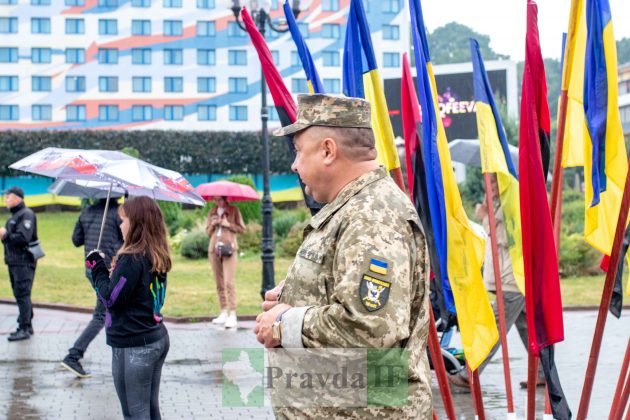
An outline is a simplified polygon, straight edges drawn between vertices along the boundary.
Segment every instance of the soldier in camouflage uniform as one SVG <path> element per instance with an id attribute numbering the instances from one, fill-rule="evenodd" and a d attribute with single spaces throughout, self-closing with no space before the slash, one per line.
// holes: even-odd
<path id="1" fill-rule="evenodd" d="M 432 405 L 430 374 L 426 353 L 429 317 L 428 292 L 428 264 L 426 244 L 416 211 L 409 199 L 395 184 L 384 169 L 377 164 L 374 136 L 371 127 L 369 102 L 362 99 L 315 94 L 298 96 L 298 118 L 294 124 L 278 130 L 273 135 L 282 136 L 295 133 L 296 157 L 292 167 L 305 183 L 307 193 L 326 205 L 311 220 L 304 232 L 304 240 L 282 286 L 269 292 L 254 329 L 259 341 L 267 347 L 304 348 L 403 348 L 408 350 L 408 399 L 406 405 L 395 407 L 334 408 L 329 407 L 295 408 L 275 408 L 278 418 L 348 418 L 402 418 L 431 419 Z"/>

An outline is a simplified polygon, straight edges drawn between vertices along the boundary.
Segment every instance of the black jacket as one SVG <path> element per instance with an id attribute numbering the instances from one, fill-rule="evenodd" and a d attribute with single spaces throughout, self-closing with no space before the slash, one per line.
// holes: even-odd
<path id="1" fill-rule="evenodd" d="M 77 247 L 84 246 L 85 254 L 86 255 L 97 247 L 100 230 L 106 201 L 102 200 L 84 209 L 76 223 L 72 236 L 72 242 Z M 106 265 L 111 265 L 111 259 L 117 252 L 123 244 L 123 236 L 119 226 L 122 222 L 118 214 L 118 205 L 115 201 L 110 203 L 106 219 L 100 249 L 105 255 Z"/>
<path id="2" fill-rule="evenodd" d="M 119 257 L 110 276 L 103 258 L 95 251 L 86 258 L 86 267 L 91 270 L 92 282 L 98 298 L 105 306 L 107 310 L 105 324 L 108 344 L 113 347 L 135 347 L 147 345 L 157 341 L 166 335 L 167 331 L 162 322 L 162 316 L 160 312 L 164 301 L 166 289 L 166 274 L 157 274 L 152 271 L 152 263 L 146 256 L 125 254 Z"/>
<path id="3" fill-rule="evenodd" d="M 38 240 L 37 231 L 37 221 L 34 212 L 30 209 L 23 202 L 10 209 L 11 216 L 6 225 L 7 232 L 1 239 L 4 246 L 4 260 L 7 265 L 35 265 L 35 261 L 32 255 L 28 250 L 28 244 L 33 241 Z"/>

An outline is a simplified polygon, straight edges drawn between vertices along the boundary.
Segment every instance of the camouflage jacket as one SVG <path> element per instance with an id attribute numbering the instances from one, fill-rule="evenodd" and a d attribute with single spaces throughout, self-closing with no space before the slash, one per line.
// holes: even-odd
<path id="1" fill-rule="evenodd" d="M 316 409 L 301 412 L 285 409 L 275 411 L 279 418 L 326 417 L 334 416 L 364 418 L 376 417 L 417 418 L 431 418 L 432 405 L 429 368 L 426 353 L 429 317 L 428 292 L 428 259 L 425 239 L 420 227 L 418 216 L 408 197 L 400 190 L 382 167 L 366 173 L 346 186 L 335 199 L 314 216 L 304 232 L 304 240 L 288 272 L 279 301 L 294 306 L 282 317 L 282 347 L 287 348 L 404 348 L 408 350 L 409 401 L 405 407 L 371 408 L 346 410 L 338 409 Z"/>

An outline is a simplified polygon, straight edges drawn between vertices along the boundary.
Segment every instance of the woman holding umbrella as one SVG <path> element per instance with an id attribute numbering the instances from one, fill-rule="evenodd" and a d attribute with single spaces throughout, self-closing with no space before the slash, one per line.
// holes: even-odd
<path id="1" fill-rule="evenodd" d="M 242 216 L 238 208 L 228 203 L 226 195 L 215 198 L 216 206 L 209 211 L 206 226 L 206 231 L 210 238 L 208 254 L 211 266 L 214 274 L 221 312 L 219 316 L 212 321 L 214 324 L 223 325 L 227 328 L 237 328 L 235 282 L 238 248 L 236 235 L 244 232 L 245 228 Z"/>

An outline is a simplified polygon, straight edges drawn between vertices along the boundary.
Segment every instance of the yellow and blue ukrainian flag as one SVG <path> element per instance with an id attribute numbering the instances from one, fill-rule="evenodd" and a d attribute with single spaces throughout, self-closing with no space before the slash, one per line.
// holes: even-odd
<path id="1" fill-rule="evenodd" d="M 586 0 L 586 25 L 587 31 L 584 76 L 583 100 L 587 131 L 584 143 L 584 165 L 586 202 L 585 219 L 585 240 L 594 247 L 607 255 L 611 253 L 628 167 L 627 157 L 618 105 L 617 64 L 616 46 L 613 31 L 611 12 L 608 0 Z"/>
<path id="2" fill-rule="evenodd" d="M 395 146 L 393 131 L 383 90 L 381 78 L 378 69 L 362 0 L 351 0 L 347 24 L 343 58 L 343 91 L 346 96 L 365 98 L 370 102 L 371 106 L 372 127 L 374 132 L 379 162 L 385 166 L 390 171 L 401 167 L 397 150 Z"/>
<path id="3" fill-rule="evenodd" d="M 464 210 L 452 167 L 451 159 L 446 136 L 439 112 L 435 80 L 430 59 L 420 0 L 410 0 L 411 26 L 413 37 L 418 89 L 423 118 L 422 128 L 430 212 L 436 243 L 443 285 L 450 283 L 454 299 L 465 356 L 471 370 L 475 370 L 485 359 L 498 338 L 498 333 L 494 316 L 487 293 L 484 287 L 481 274 L 485 245 L 485 240 L 474 231 Z"/>
<path id="4" fill-rule="evenodd" d="M 473 76 L 474 94 L 476 105 L 476 113 L 482 170 L 483 173 L 496 173 L 499 189 L 500 200 L 503 212 L 506 232 L 508 239 L 508 248 L 517 285 L 521 293 L 525 294 L 520 205 L 520 200 L 518 176 L 509 150 L 509 146 L 499 111 L 496 105 L 491 87 L 477 41 L 471 38 L 470 42 L 473 68 Z"/>
<path id="5" fill-rule="evenodd" d="M 311 54 L 299 28 L 294 16 L 288 0 L 284 3 L 283 8 L 287 23 L 293 40 L 296 45 L 298 54 L 305 73 L 310 94 L 317 93 L 325 93 L 323 86 L 317 71 Z"/>

